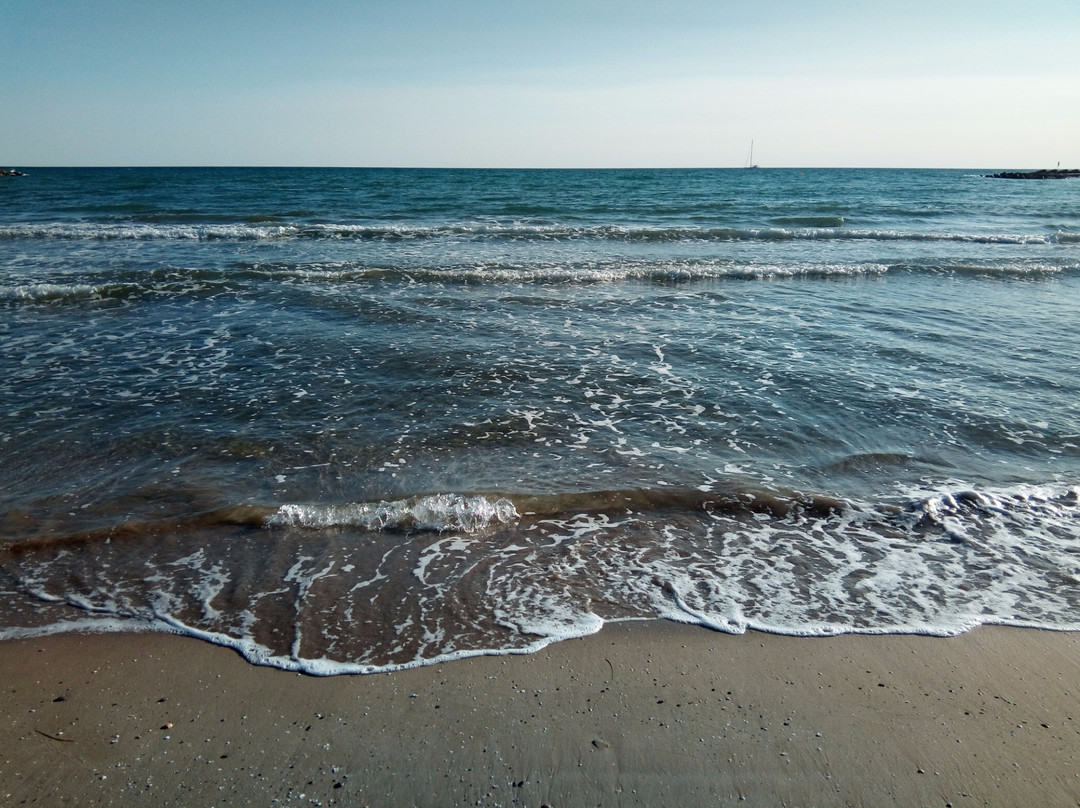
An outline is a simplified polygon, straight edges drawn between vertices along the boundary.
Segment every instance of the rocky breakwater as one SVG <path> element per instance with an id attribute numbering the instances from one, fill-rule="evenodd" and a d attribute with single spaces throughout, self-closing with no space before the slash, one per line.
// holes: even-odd
<path id="1" fill-rule="evenodd" d="M 1045 169 L 1027 172 L 1004 172 L 985 175 L 990 178 L 1009 179 L 1060 179 L 1080 177 L 1080 170 L 1076 169 Z"/>
<path id="2" fill-rule="evenodd" d="M 4 169 L 0 168 L 0 176 L 14 177 L 27 176 L 23 173 L 15 170 L 8 169 Z"/>

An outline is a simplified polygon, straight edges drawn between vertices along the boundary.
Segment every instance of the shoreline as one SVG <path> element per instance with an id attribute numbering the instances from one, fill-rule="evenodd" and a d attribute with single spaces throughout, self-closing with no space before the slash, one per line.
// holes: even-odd
<path id="1" fill-rule="evenodd" d="M 319 678 L 250 665 L 234 651 L 192 639 L 164 634 L 65 635 L 0 642 L 0 797 L 5 804 L 218 805 L 504 805 L 535 806 L 703 804 L 794 805 L 1077 805 L 1080 793 L 1080 634 L 986 626 L 953 638 L 896 635 L 801 638 L 765 634 L 723 635 L 697 627 L 652 621 L 612 624 L 592 636 L 553 644 L 532 655 L 477 657 L 387 674 Z"/>

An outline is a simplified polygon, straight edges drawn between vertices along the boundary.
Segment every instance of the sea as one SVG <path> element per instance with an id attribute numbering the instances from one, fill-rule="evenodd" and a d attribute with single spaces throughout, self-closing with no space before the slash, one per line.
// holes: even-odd
<path id="1" fill-rule="evenodd" d="M 748 169 L 686 170 L 471 170 L 327 168 L 27 168 L 25 177 L 0 178 L 0 641 L 65 632 L 174 632 L 233 648 L 253 663 L 316 675 L 384 672 L 481 654 L 527 653 L 616 621 L 670 619 L 726 635 L 750 630 L 820 638 L 843 633 L 953 635 L 987 624 L 1080 631 L 1080 180 L 1008 181 L 973 170 Z"/>

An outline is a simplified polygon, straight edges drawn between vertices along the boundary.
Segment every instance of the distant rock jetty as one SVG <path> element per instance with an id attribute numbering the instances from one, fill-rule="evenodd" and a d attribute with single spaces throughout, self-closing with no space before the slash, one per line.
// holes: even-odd
<path id="1" fill-rule="evenodd" d="M 1004 172 L 986 175 L 988 178 L 1011 179 L 1033 179 L 1037 180 L 1050 179 L 1060 179 L 1080 177 L 1080 170 L 1074 169 L 1046 169 L 1027 172 Z"/>
<path id="2" fill-rule="evenodd" d="M 0 176 L 14 177 L 27 176 L 23 173 L 15 170 L 7 169 L 0 169 Z"/>

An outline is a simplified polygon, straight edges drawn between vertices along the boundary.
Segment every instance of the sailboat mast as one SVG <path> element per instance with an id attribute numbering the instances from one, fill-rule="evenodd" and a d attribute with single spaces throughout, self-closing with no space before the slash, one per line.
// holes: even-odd
<path id="1" fill-rule="evenodd" d="M 749 154 L 746 165 L 745 167 L 751 169 L 757 168 L 757 166 L 754 162 L 753 157 L 753 151 L 754 143 L 753 138 L 751 141 Z"/>

